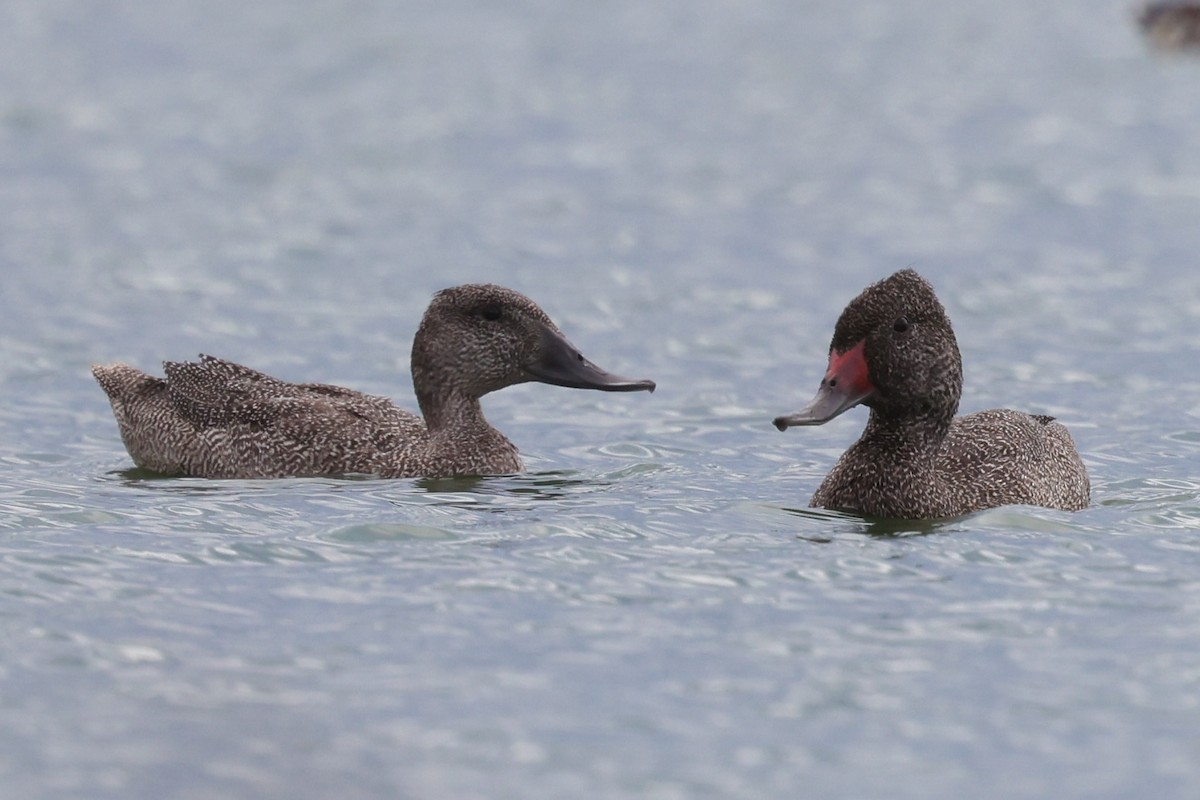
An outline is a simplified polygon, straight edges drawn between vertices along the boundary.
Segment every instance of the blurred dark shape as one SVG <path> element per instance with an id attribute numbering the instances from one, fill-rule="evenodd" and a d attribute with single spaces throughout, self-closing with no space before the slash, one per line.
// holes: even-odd
<path id="1" fill-rule="evenodd" d="M 1144 34 L 1155 47 L 1165 50 L 1189 50 L 1200 53 L 1200 2 L 1151 2 L 1146 5 L 1139 16 L 1138 23 Z"/>

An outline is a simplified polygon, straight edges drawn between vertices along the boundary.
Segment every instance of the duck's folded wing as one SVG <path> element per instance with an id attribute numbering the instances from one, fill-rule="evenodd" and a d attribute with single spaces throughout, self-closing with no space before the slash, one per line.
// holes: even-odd
<path id="1" fill-rule="evenodd" d="M 292 443 L 286 447 L 316 447 L 329 458 L 394 448 L 423 426 L 418 417 L 399 408 L 388 398 L 364 394 L 347 388 L 326 384 L 299 384 L 287 382 L 232 362 L 203 355 L 199 362 L 168 363 L 164 365 L 171 401 L 180 415 L 199 428 L 248 426 L 260 432 L 250 436 L 264 436 L 263 442 Z"/>
<path id="2" fill-rule="evenodd" d="M 218 427 L 242 423 L 260 425 L 267 424 L 280 413 L 275 401 L 293 394 L 295 386 L 233 362 L 202 355 L 199 362 L 164 362 L 169 397 L 181 417 L 200 428 Z"/>
<path id="3" fill-rule="evenodd" d="M 297 440 L 311 442 L 341 442 L 344 446 L 388 450 L 396 447 L 422 430 L 425 424 L 418 416 L 396 406 L 390 398 L 372 395 L 333 385 L 308 383 L 295 385 L 296 396 L 280 402 L 275 424 L 280 431 Z"/>

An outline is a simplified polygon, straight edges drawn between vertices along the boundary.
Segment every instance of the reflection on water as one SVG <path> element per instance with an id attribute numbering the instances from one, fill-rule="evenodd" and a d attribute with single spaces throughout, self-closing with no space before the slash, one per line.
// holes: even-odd
<path id="1" fill-rule="evenodd" d="M 604 479 L 597 480 L 596 476 L 582 476 L 577 471 L 563 470 L 508 476 L 432 478 L 418 478 L 413 481 L 414 486 L 428 493 L 458 493 L 527 496 L 531 499 L 552 500 L 563 496 L 571 490 L 592 488 L 605 485 Z"/>
<path id="2" fill-rule="evenodd" d="M 840 533 L 851 532 L 882 538 L 925 535 L 942 531 L 955 529 L 958 523 L 968 518 L 957 518 L 945 520 L 905 520 L 873 517 L 856 513 L 812 508 L 783 508 L 785 512 L 820 525 L 825 528 L 833 527 Z M 831 541 L 831 539 L 821 539 L 805 536 L 813 541 Z"/>

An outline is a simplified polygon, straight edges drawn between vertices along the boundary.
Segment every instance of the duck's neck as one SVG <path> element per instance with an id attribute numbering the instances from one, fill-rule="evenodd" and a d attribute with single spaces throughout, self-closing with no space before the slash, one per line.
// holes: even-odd
<path id="1" fill-rule="evenodd" d="M 490 424 L 484 416 L 478 398 L 466 396 L 459 393 L 448 393 L 440 396 L 421 393 L 418 398 L 427 429 L 427 437 L 423 444 L 432 462 L 438 464 L 437 470 L 444 475 L 477 475 L 518 473 L 524 468 L 516 446 Z"/>
<path id="2" fill-rule="evenodd" d="M 813 505 L 851 510 L 883 517 L 936 517 L 944 515 L 938 501 L 942 493 L 942 478 L 938 469 L 939 454 L 948 432 L 949 422 L 932 419 L 890 418 L 873 410 L 861 438 L 849 448 L 814 496 Z"/>
<path id="3" fill-rule="evenodd" d="M 452 390 L 441 392 L 417 391 L 417 398 L 428 432 L 433 435 L 448 431 L 471 431 L 494 430 L 484 416 L 479 399 L 460 392 Z"/>
<path id="4" fill-rule="evenodd" d="M 927 463 L 931 466 L 950 429 L 954 414 L 932 412 L 906 415 L 901 417 L 887 415 L 872 408 L 867 425 L 860 439 L 860 445 L 891 461 L 912 461 L 915 465 Z"/>

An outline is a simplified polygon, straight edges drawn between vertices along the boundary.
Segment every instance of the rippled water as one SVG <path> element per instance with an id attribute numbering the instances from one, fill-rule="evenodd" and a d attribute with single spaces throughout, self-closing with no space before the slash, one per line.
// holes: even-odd
<path id="1" fill-rule="evenodd" d="M 0 5 L 0 394 L 0 782 L 11 797 L 214 798 L 1193 797 L 1200 793 L 1200 273 L 1200 60 L 1150 53 L 1118 0 L 1005 3 L 506 3 L 156 3 L 17 0 Z M 609 395 L 524 385 L 487 398 L 488 416 L 524 450 L 528 475 L 453 481 L 164 479 L 133 469 L 88 364 L 121 359 L 146 367 L 208 351 L 293 379 L 335 382 L 413 402 L 405 363 L 412 333 L 431 292 L 463 280 L 494 280 L 533 295 L 597 364 L 660 382 L 655 395 Z M 965 411 L 1005 405 L 1058 416 L 1070 426 L 1093 475 L 1094 507 L 1078 514 L 1008 507 L 945 523 L 880 523 L 804 508 L 820 479 L 864 422 L 858 411 L 818 429 L 777 433 L 768 421 L 812 395 L 838 311 L 864 284 L 909 264 L 932 279 L 955 323 L 966 362 Z"/>

